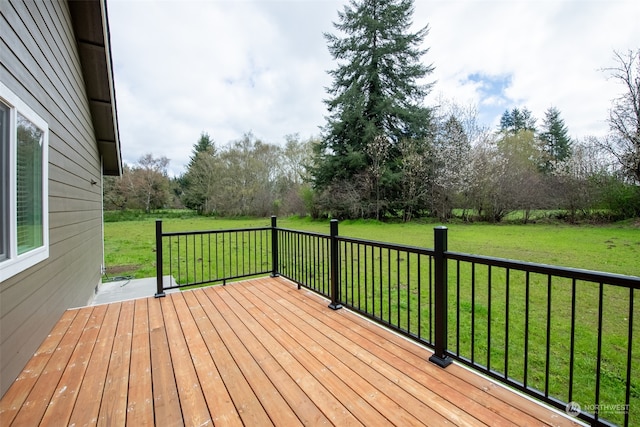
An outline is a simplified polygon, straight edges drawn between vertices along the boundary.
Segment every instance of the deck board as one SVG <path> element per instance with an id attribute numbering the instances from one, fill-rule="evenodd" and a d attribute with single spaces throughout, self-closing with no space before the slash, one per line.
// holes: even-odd
<path id="1" fill-rule="evenodd" d="M 37 425 L 46 411 L 48 405 L 54 396 L 54 392 L 83 331 L 90 316 L 90 311 L 83 311 L 78 314 L 50 358 L 16 417 L 14 421 L 15 425 Z"/>
<path id="2" fill-rule="evenodd" d="M 237 307 L 250 304 L 265 305 L 259 308 L 276 323 L 281 328 L 304 346 L 317 360 L 316 365 L 306 368 L 311 371 L 323 370 L 326 365 L 330 377 L 342 379 L 342 383 L 333 388 L 332 394 L 342 396 L 339 400 L 346 401 L 361 400 L 356 396 L 361 396 L 368 404 L 363 408 L 366 414 L 358 415 L 359 419 L 366 425 L 378 425 L 382 422 L 389 422 L 399 425 L 414 425 L 419 422 L 419 418 L 427 419 L 423 417 L 417 418 L 403 406 L 409 406 L 418 415 L 429 415 L 433 421 L 435 414 L 431 411 L 426 414 L 420 409 L 430 409 L 416 400 L 412 401 L 411 396 L 396 389 L 392 394 L 385 391 L 390 382 L 380 376 L 375 370 L 365 363 L 360 363 L 356 357 L 342 348 L 339 343 L 332 343 L 329 339 L 322 335 L 314 333 L 314 329 L 301 318 L 289 311 L 283 310 L 278 314 L 271 308 L 278 304 L 269 298 L 266 294 L 254 295 L 249 292 L 242 292 L 240 287 L 236 288 L 230 287 L 229 292 L 234 294 L 238 301 Z"/>
<path id="3" fill-rule="evenodd" d="M 48 361 L 77 315 L 79 311 L 75 310 L 65 312 L 58 323 L 54 327 L 51 332 L 34 355 L 29 361 L 20 375 L 5 394 L 0 401 L 0 426 L 6 426 L 11 424 L 23 406 L 29 394 L 46 366 Z"/>
<path id="4" fill-rule="evenodd" d="M 135 302 L 131 356 L 130 369 L 126 424 L 133 427 L 138 426 L 153 425 L 154 420 L 153 405 L 153 394 L 151 370 L 151 358 L 150 349 L 148 311 L 148 299 L 140 299 Z"/>
<path id="5" fill-rule="evenodd" d="M 57 422 L 63 425 L 67 425 L 71 416 L 81 384 L 85 374 L 91 354 L 95 345 L 98 334 L 107 311 L 107 306 L 100 306 L 93 310 L 84 330 L 69 360 L 64 372 L 42 419 L 42 423 L 52 425 Z"/>
<path id="6" fill-rule="evenodd" d="M 86 369 L 82 383 L 77 395 L 75 404 L 70 418 L 69 425 L 79 425 L 96 424 L 98 419 L 99 411 L 108 369 L 110 357 L 121 308 L 121 304 L 107 305 L 107 311 L 103 320 Z M 81 312 L 89 309 L 77 310 Z"/>
<path id="7" fill-rule="evenodd" d="M 162 308 L 163 298 L 158 300 L 149 302 L 149 318 L 151 358 L 153 393 L 153 400 L 155 420 L 163 420 L 168 425 L 182 425 L 182 410 L 180 405 L 177 387 L 175 379 L 174 366 L 171 357 L 168 338 L 167 337 Z"/>
<path id="8" fill-rule="evenodd" d="M 334 311 L 327 307 L 327 301 L 280 278 L 265 278 L 171 294 L 162 299 L 147 298 L 67 311 L 0 402 L 0 422 L 1 426 L 44 425 L 212 425 L 314 425 L 578 425 L 576 421 L 520 395 L 455 363 L 444 370 L 427 361 L 431 352 L 345 309 Z"/>
<path id="9" fill-rule="evenodd" d="M 450 419 L 459 424 L 471 423 L 475 425 L 509 426 L 513 423 L 475 401 L 466 397 L 470 387 L 462 387 L 458 384 L 454 385 L 440 381 L 439 376 L 445 372 L 430 364 L 425 366 L 424 359 L 417 357 L 410 358 L 405 354 L 401 354 L 402 347 L 396 345 L 384 337 L 377 334 L 381 329 L 377 328 L 372 331 L 365 331 L 362 327 L 363 320 L 356 316 L 346 323 L 339 322 L 331 317 L 319 321 L 315 316 L 323 314 L 316 310 L 317 304 L 306 305 L 306 310 L 296 307 L 297 310 L 302 310 L 299 317 L 309 321 L 312 328 L 333 337 L 333 343 L 328 343 L 327 348 L 335 348 L 334 352 L 339 353 L 341 348 L 356 355 L 356 361 L 361 362 L 371 370 L 361 373 L 366 378 L 374 378 L 378 375 L 382 375 L 380 390 L 386 390 L 390 396 L 401 396 L 405 402 L 410 402 L 410 406 L 414 411 L 423 407 L 417 397 L 429 399 L 430 403 L 429 408 L 437 413 L 422 414 L 421 419 Z M 430 385 L 438 384 L 437 393 L 431 390 Z M 337 333 L 336 330 L 340 330 L 347 326 L 343 333 Z M 391 384 L 398 384 L 402 386 L 392 388 Z M 271 295 L 277 299 L 282 295 Z M 282 294 L 290 302 L 287 294 Z M 265 291 L 273 294 L 272 290 Z M 447 381 L 449 376 L 445 375 Z"/>
<path id="10" fill-rule="evenodd" d="M 189 425 L 198 426 L 210 424 L 212 420 L 198 379 L 193 361 L 187 345 L 184 333 L 182 328 L 184 327 L 178 319 L 178 315 L 176 311 L 176 305 L 173 299 L 162 299 L 161 301 L 166 328 L 167 338 L 171 344 L 170 349 L 173 370 L 175 374 L 176 384 L 178 391 L 185 425 Z M 188 322 L 188 317 L 184 322 Z"/>
<path id="11" fill-rule="evenodd" d="M 109 364 L 98 417 L 98 425 L 124 425 L 126 420 L 126 416 L 129 376 L 129 371 L 131 356 L 131 343 L 133 332 L 133 327 L 134 301 L 127 301 L 122 304 L 110 357 Z"/>
<path id="12" fill-rule="evenodd" d="M 322 333 L 315 337 L 327 351 L 333 353 L 337 359 L 346 363 L 342 370 L 336 370 L 337 374 L 347 378 L 359 378 L 371 383 L 371 387 L 376 390 L 376 407 L 393 399 L 396 405 L 402 406 L 404 411 L 410 411 L 419 420 L 430 420 L 436 423 L 444 423 L 448 420 L 458 418 L 457 408 L 451 406 L 442 408 L 442 403 L 438 396 L 426 387 L 417 386 L 409 376 L 379 360 L 364 337 L 349 330 L 353 325 L 346 325 L 347 329 L 342 333 L 338 332 L 343 328 L 338 321 L 329 313 L 319 312 L 327 317 L 319 321 L 315 316 L 319 314 L 312 309 L 308 311 L 297 307 L 289 313 L 282 312 L 292 322 L 305 330 L 307 334 L 312 334 L 316 331 Z M 267 298 L 267 293 L 271 294 L 274 304 L 277 304 L 275 299 L 282 298 L 269 290 L 257 294 L 257 298 Z M 393 403 L 386 403 L 385 413 L 389 414 L 394 405 Z M 437 409 L 449 410 L 444 417 Z M 432 404 L 426 405 L 424 400 L 429 400 Z M 424 366 L 424 360 L 420 364 Z M 398 415 L 393 413 L 389 416 Z M 416 394 L 421 398 L 416 398 Z"/>
<path id="13" fill-rule="evenodd" d="M 242 360 L 234 360 L 234 353 L 238 354 L 238 349 L 227 345 L 232 339 L 233 333 L 213 302 L 206 296 L 204 291 L 195 293 L 206 315 L 199 318 L 200 329 L 207 332 L 207 336 L 204 337 L 208 347 L 214 358 L 222 379 L 228 391 L 242 421 L 246 425 L 272 425 L 269 417 L 256 394 L 248 381 L 253 372 L 251 366 L 245 366 Z"/>
<path id="14" fill-rule="evenodd" d="M 204 396 L 207 402 L 214 423 L 220 423 L 231 426 L 242 426 L 241 420 L 231 397 L 227 389 L 204 339 L 207 335 L 199 332 L 199 326 L 205 322 L 206 314 L 192 291 L 182 294 L 185 303 L 189 309 L 193 321 L 192 325 L 194 329 L 189 328 L 185 333 L 189 332 L 186 338 L 194 358 L 197 362 L 196 367 Z M 186 320 L 181 318 L 181 322 Z"/>
<path id="15" fill-rule="evenodd" d="M 294 410 L 298 402 L 287 401 L 283 396 L 295 385 L 290 378 L 282 377 L 278 379 L 282 382 L 272 381 L 269 377 L 269 372 L 273 369 L 278 369 L 277 365 L 273 362 L 269 352 L 264 346 L 269 344 L 266 339 L 266 332 L 262 335 L 263 339 L 259 340 L 252 332 L 250 328 L 245 325 L 239 317 L 244 317 L 242 311 L 235 311 L 231 307 L 229 315 L 224 317 L 229 327 L 234 333 L 236 337 L 230 337 L 229 348 L 235 348 L 232 352 L 234 358 L 241 360 L 243 364 L 251 366 L 250 375 L 246 377 L 254 390 L 263 390 L 262 404 L 275 425 L 302 425 Z M 207 294 L 213 303 L 225 309 L 223 301 L 217 298 L 219 292 Z M 279 389 L 285 390 L 285 393 L 280 393 Z"/>

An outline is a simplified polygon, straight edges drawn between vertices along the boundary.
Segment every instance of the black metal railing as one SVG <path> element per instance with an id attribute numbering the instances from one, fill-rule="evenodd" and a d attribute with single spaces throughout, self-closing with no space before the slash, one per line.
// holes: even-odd
<path id="1" fill-rule="evenodd" d="M 156 224 L 156 276 L 157 289 L 156 296 L 164 296 L 164 290 L 217 283 L 225 283 L 230 280 L 273 273 L 272 250 L 273 227 L 220 230 L 177 232 L 163 232 L 162 221 L 158 220 Z M 166 280 L 167 276 L 173 280 Z"/>
<path id="2" fill-rule="evenodd" d="M 278 233 L 278 264 L 277 273 L 301 286 L 308 288 L 330 299 L 330 237 L 322 234 L 279 228 Z"/>
<path id="3" fill-rule="evenodd" d="M 338 237 L 339 266 L 339 302 L 351 309 L 408 336 L 430 344 L 434 342 L 433 259 L 433 250 L 352 238 Z"/>
<path id="4" fill-rule="evenodd" d="M 519 390 L 569 412 L 574 411 L 584 420 L 595 425 L 633 425 L 640 420 L 640 361 L 637 355 L 640 347 L 640 321 L 634 299 L 640 291 L 640 278 L 465 254 L 447 251 L 448 269 L 448 355 Z"/>
<path id="5" fill-rule="evenodd" d="M 434 228 L 434 249 L 429 249 L 339 236 L 337 220 L 331 221 L 330 235 L 279 228 L 274 216 L 269 228 L 177 233 L 157 232 L 158 250 L 158 297 L 163 295 L 162 274 L 175 275 L 178 287 L 218 282 L 255 275 L 279 275 L 329 298 L 331 308 L 347 307 L 433 349 L 432 362 L 445 367 L 454 359 L 504 383 L 595 425 L 634 425 L 640 421 L 640 312 L 634 301 L 640 291 L 640 278 L 466 254 L 447 251 L 447 227 Z"/>

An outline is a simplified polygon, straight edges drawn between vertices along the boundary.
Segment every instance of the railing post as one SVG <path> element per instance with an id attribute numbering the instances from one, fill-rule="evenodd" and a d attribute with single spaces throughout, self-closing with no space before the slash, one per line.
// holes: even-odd
<path id="1" fill-rule="evenodd" d="M 278 271 L 278 265 L 279 261 L 278 256 L 278 244 L 277 221 L 277 217 L 275 216 L 271 216 L 271 241 L 272 263 L 272 270 L 271 277 L 275 277 L 279 276 Z"/>
<path id="2" fill-rule="evenodd" d="M 331 302 L 328 307 L 334 310 L 342 309 L 342 305 L 338 301 L 339 286 L 338 268 L 339 256 L 338 242 L 337 238 L 338 234 L 338 220 L 333 218 L 330 222 L 330 290 Z"/>
<path id="3" fill-rule="evenodd" d="M 434 354 L 428 359 L 443 368 L 447 367 L 452 361 L 451 357 L 446 355 L 447 341 L 447 285 L 448 281 L 447 272 L 447 260 L 444 253 L 448 250 L 447 237 L 447 227 L 441 226 L 434 228 L 434 276 L 435 281 L 434 292 L 435 292 L 434 299 L 434 321 L 435 328 L 434 345 L 435 349 Z"/>
<path id="4" fill-rule="evenodd" d="M 163 255 L 162 232 L 162 220 L 156 220 L 156 278 L 157 290 L 155 296 L 157 298 L 165 296 L 163 285 Z"/>

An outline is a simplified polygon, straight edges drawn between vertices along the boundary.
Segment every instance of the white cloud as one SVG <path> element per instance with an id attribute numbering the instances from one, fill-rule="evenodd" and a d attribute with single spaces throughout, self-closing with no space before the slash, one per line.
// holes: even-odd
<path id="1" fill-rule="evenodd" d="M 268 142 L 281 143 L 287 134 L 299 133 L 302 138 L 318 135 L 327 111 L 323 102 L 332 79 L 325 73 L 334 67 L 322 33 L 334 31 L 332 23 L 345 2 L 325 0 L 155 1 L 110 0 L 108 4 L 122 149 L 125 162 L 132 163 L 145 153 L 170 157 L 172 173 L 181 174 L 200 132 L 206 131 L 221 145 L 250 132 Z M 437 67 L 430 80 L 438 80 L 426 103 L 435 104 L 437 96 L 478 105 L 487 124 L 493 126 L 504 109 L 525 106 L 541 121 L 548 106 L 558 107 L 573 137 L 605 134 L 607 110 L 619 90 L 600 69 L 612 65 L 612 51 L 640 48 L 640 1 L 562 1 L 416 0 L 414 20 L 415 29 L 428 24 L 431 30 L 424 43 L 430 49 L 424 59 Z M 511 78 L 501 93 L 490 92 L 493 80 Z M 469 78 L 474 74 L 487 80 Z"/>
<path id="2" fill-rule="evenodd" d="M 610 101 L 620 89 L 607 80 L 601 69 L 611 65 L 613 51 L 640 48 L 640 27 L 636 24 L 640 13 L 640 2 L 626 1 L 454 1 L 452 6 L 444 2 L 417 2 L 416 13 L 430 21 L 432 32 L 427 44 L 431 44 L 440 91 L 463 101 L 471 100 L 481 106 L 505 99 L 510 102 L 501 109 L 527 106 L 541 122 L 547 108 L 554 106 L 560 109 L 562 115 L 573 136 L 602 135 L 607 132 L 606 119 Z M 491 95 L 483 100 L 480 88 L 466 81 L 465 77 L 474 72 L 490 76 L 507 75 L 513 78 L 501 96 Z"/>

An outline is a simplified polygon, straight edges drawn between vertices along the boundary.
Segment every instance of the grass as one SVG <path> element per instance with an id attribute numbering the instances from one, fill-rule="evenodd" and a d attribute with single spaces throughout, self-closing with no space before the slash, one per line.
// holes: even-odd
<path id="1" fill-rule="evenodd" d="M 640 224 L 631 221 L 606 225 L 530 224 L 526 225 L 464 224 L 448 224 L 449 250 L 453 251 L 608 272 L 636 276 L 640 276 Z M 155 276 L 155 218 L 145 215 L 132 220 L 105 223 L 105 255 L 108 271 L 131 275 L 137 278 Z M 340 235 L 416 246 L 433 247 L 433 227 L 442 224 L 434 223 L 396 223 L 390 224 L 362 220 L 340 222 L 339 227 Z M 183 214 L 179 217 L 163 218 L 163 229 L 170 231 L 203 230 L 270 226 L 270 219 L 224 219 L 192 216 Z M 278 227 L 318 232 L 328 234 L 329 230 L 328 221 L 313 221 L 309 218 L 278 218 Z"/>
<path id="2" fill-rule="evenodd" d="M 443 225 L 448 227 L 448 249 L 452 251 L 570 267 L 637 276 L 640 276 L 640 223 L 629 221 L 606 225 L 531 224 L 525 225 L 501 224 L 451 224 L 429 223 L 401 223 L 389 224 L 372 221 L 344 221 L 339 224 L 340 235 L 424 247 L 433 247 L 433 227 Z M 328 233 L 328 223 L 295 218 L 279 221 L 279 226 Z"/>
<path id="3" fill-rule="evenodd" d="M 136 278 L 155 277 L 156 273 L 155 266 L 155 218 L 146 214 L 138 219 L 129 219 L 118 222 L 105 222 L 104 226 L 105 240 L 105 259 L 107 270 L 107 278 L 124 275 Z M 168 231 L 179 231 L 236 228 L 243 227 L 262 227 L 270 224 L 270 219 L 215 219 L 203 217 L 186 216 L 178 218 L 163 218 L 163 230 Z"/>
<path id="4" fill-rule="evenodd" d="M 586 406 L 595 399 L 594 373 L 596 368 L 598 325 L 597 319 L 599 290 L 597 284 L 577 282 L 576 298 L 572 296 L 571 281 L 554 278 L 550 287 L 545 276 L 532 274 L 529 281 L 529 314 L 525 317 L 526 281 L 524 273 L 511 271 L 507 287 L 506 270 L 494 268 L 491 272 L 491 288 L 487 287 L 488 268 L 479 266 L 473 276 L 470 265 L 461 264 L 459 271 L 453 268 L 449 276 L 450 308 L 460 299 L 460 310 L 451 309 L 449 316 L 449 348 L 466 357 L 473 353 L 477 363 L 486 364 L 490 361 L 491 368 L 509 375 L 539 390 L 547 389 L 550 395 L 562 400 L 568 400 L 571 311 L 575 309 L 576 319 L 573 400 Z M 518 225 L 510 224 L 448 224 L 449 251 L 469 253 L 629 275 L 640 277 L 640 225 L 636 220 L 606 225 L 569 225 L 558 223 Z M 395 255 L 395 259 L 379 263 L 382 267 L 371 276 L 376 286 L 354 288 L 358 304 L 367 304 L 367 310 L 384 320 L 400 319 L 399 326 L 426 337 L 431 314 L 427 291 L 418 297 L 416 282 L 402 280 L 404 264 L 418 265 L 404 255 Z M 629 291 L 607 286 L 603 296 L 604 309 L 601 368 L 601 404 L 618 405 L 624 402 L 628 340 Z M 105 247 L 107 266 L 119 272 L 137 277 L 155 276 L 155 220 L 147 218 L 105 224 Z M 434 223 L 385 224 L 374 221 L 344 221 L 339 224 L 340 235 L 413 246 L 432 247 Z M 188 216 L 174 217 L 167 215 L 163 221 L 164 231 L 223 229 L 270 226 L 270 219 L 219 219 Z M 632 377 L 630 412 L 632 420 L 640 418 L 640 358 L 636 356 L 640 348 L 640 292 L 635 290 Z M 278 218 L 278 227 L 329 234 L 329 221 L 314 221 L 304 218 Z M 616 413 L 601 413 L 605 418 L 618 423 L 623 422 L 623 415 Z M 413 317 L 421 306 L 428 307 L 420 321 Z M 551 293 L 551 316 L 547 316 L 547 301 L 549 289 Z M 376 261 L 388 255 L 374 254 Z M 549 370 L 549 382 L 545 385 L 545 373 Z M 546 353 L 549 338 L 549 364 Z M 476 283 L 473 298 L 471 283 Z M 525 350 L 529 353 L 525 367 Z M 392 277 L 386 283 L 381 277 Z M 550 338 L 545 332 L 550 325 Z"/>

